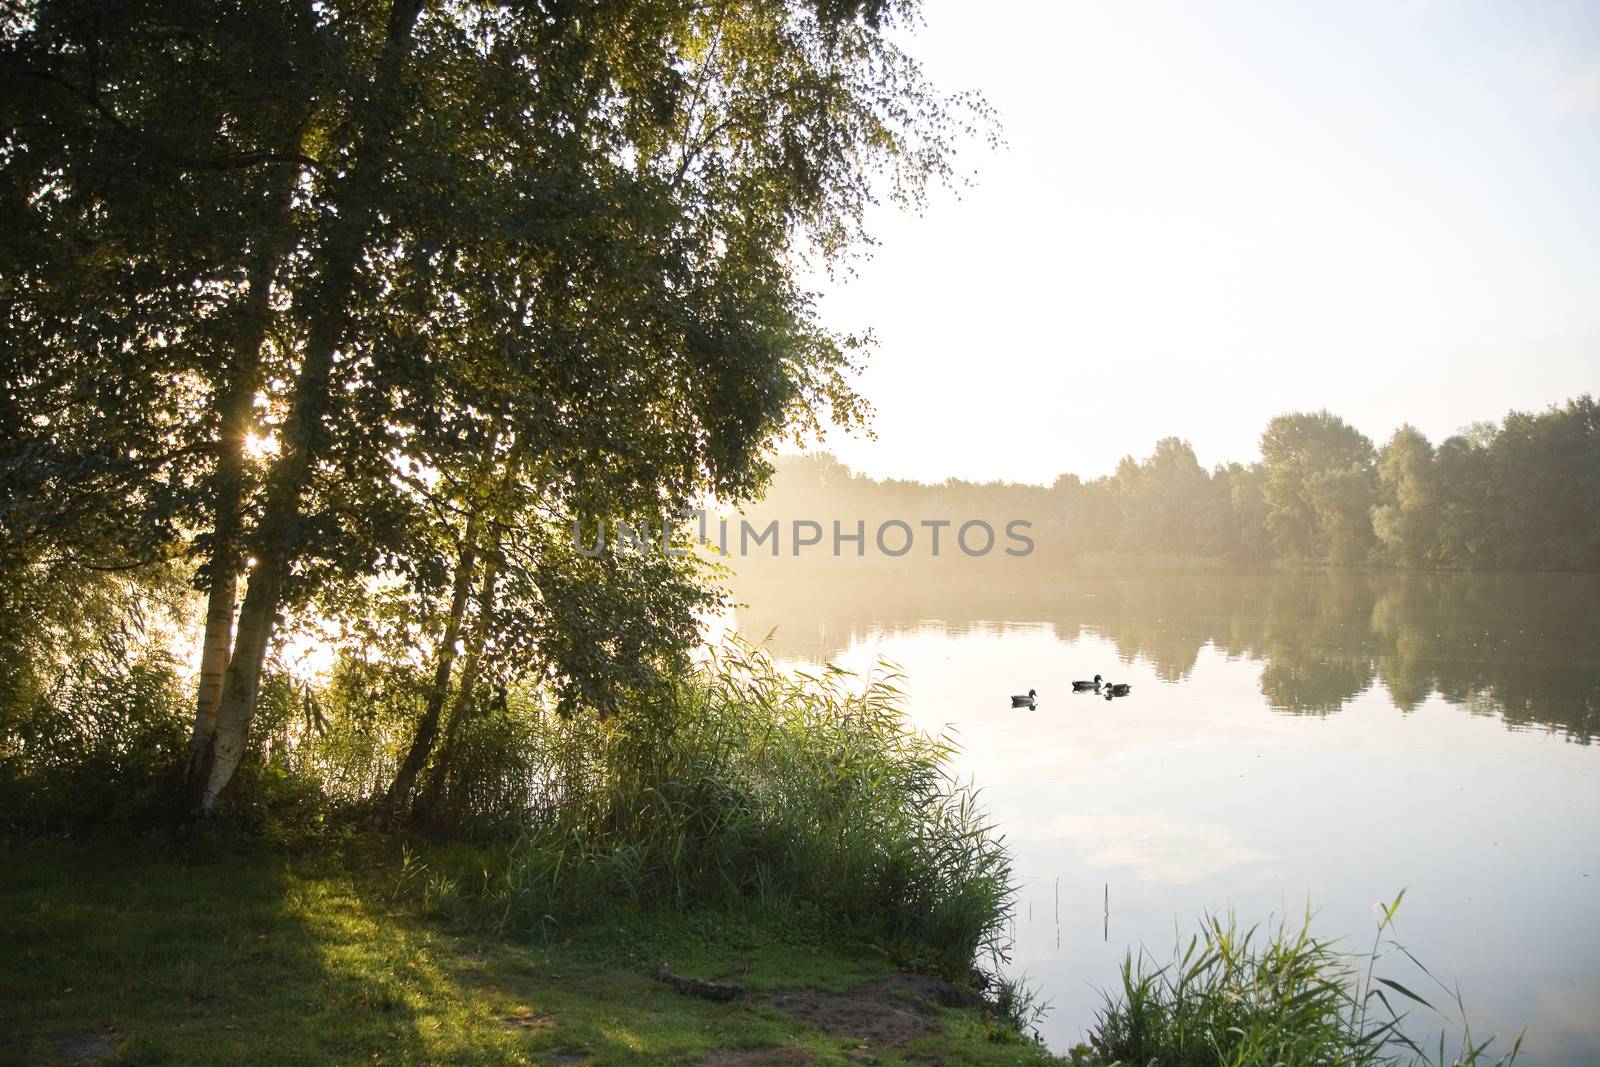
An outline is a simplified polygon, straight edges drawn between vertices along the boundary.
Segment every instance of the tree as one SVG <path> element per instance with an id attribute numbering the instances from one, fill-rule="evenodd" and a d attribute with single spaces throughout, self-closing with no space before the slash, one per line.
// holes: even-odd
<path id="1" fill-rule="evenodd" d="M 20 396 L 22 448 L 64 450 L 36 490 L 101 499 L 154 538 L 210 560 L 201 577 L 213 604 L 189 777 L 196 805 L 214 806 L 243 754 L 279 616 L 330 583 L 397 572 L 428 583 L 439 553 L 414 539 L 426 496 L 399 474 L 465 470 L 486 457 L 520 496 L 507 515 L 659 514 L 711 492 L 737 500 L 766 478 L 765 447 L 786 428 L 858 419 L 863 407 L 847 385 L 856 343 L 825 331 L 797 280 L 802 259 L 837 260 L 859 239 L 865 208 L 881 190 L 909 200 L 949 172 L 948 154 L 972 110 L 938 98 L 890 37 L 912 4 L 751 1 L 708 7 L 680 2 L 507 7 L 400 0 L 387 4 L 250 4 L 242 21 L 183 0 L 40 0 L 7 24 L 6 48 L 35 93 L 7 83 L 7 206 L 29 236 L 5 267 L 20 296 L 6 327 L 34 369 L 8 368 L 8 388 Z M 530 545 L 526 571 L 549 608 L 534 627 L 563 693 L 592 704 L 632 677 L 629 640 L 600 657 L 574 636 L 617 621 L 616 611 L 577 610 L 582 590 L 620 597 L 639 577 L 614 562 L 561 570 L 570 556 L 555 533 Z M 496 599 L 496 581 L 485 582 L 487 518 L 459 542 L 447 612 L 459 637 L 472 599 Z M 83 302 L 79 279 L 96 271 L 121 320 Z M 104 485 L 82 474 L 84 456 L 132 455 Z M 28 524 L 59 537 L 85 508 L 69 507 Z M 253 560 L 230 642 L 232 584 L 243 556 Z M 83 430 L 75 442 L 36 421 L 54 411 Z M 257 430 L 272 441 L 255 470 L 243 445 Z M 126 383 L 106 396 L 77 396 L 85 380 Z M 488 440 L 519 441 L 523 458 L 510 464 Z M 690 605 L 693 583 L 661 582 Z M 251 108 L 270 79 L 272 107 Z M 69 311 L 70 337 L 51 317 Z M 227 650 L 219 697 L 214 668 Z"/>
<path id="2" fill-rule="evenodd" d="M 1372 475 L 1374 452 L 1371 441 L 1337 417 L 1325 411 L 1279 416 L 1270 421 L 1261 439 L 1263 475 L 1262 492 L 1268 508 L 1267 521 L 1276 549 L 1285 556 L 1304 559 L 1329 559 L 1347 563 L 1362 558 L 1371 542 Z"/>
<path id="3" fill-rule="evenodd" d="M 1119 465 L 1115 478 L 1122 505 L 1123 523 L 1122 546 L 1131 550 L 1190 554 L 1201 550 L 1207 504 L 1208 476 L 1198 462 L 1189 443 L 1176 438 L 1166 438 L 1156 443 L 1152 456 L 1140 463 L 1127 456 Z"/>
<path id="4" fill-rule="evenodd" d="M 1403 425 L 1380 450 L 1377 466 L 1379 504 L 1372 511 L 1373 529 L 1386 558 L 1391 562 L 1413 567 L 1426 563 L 1438 533 L 1439 514 L 1433 448 L 1424 435 L 1410 425 Z"/>
<path id="5" fill-rule="evenodd" d="M 1495 563 L 1505 567 L 1540 569 L 1594 569 L 1600 566 L 1600 502 L 1596 502 L 1600 486 L 1600 407 L 1587 395 L 1536 414 L 1509 412 L 1487 449 L 1489 491 L 1496 510 Z"/>
<path id="6" fill-rule="evenodd" d="M 1479 567 L 1492 565 L 1496 537 L 1493 500 L 1489 497 L 1489 442 L 1495 430 L 1489 427 L 1467 435 L 1454 435 L 1441 443 L 1434 456 L 1434 474 L 1440 501 L 1438 525 L 1430 555 L 1442 565 L 1458 567 Z"/>
<path id="7" fill-rule="evenodd" d="M 246 451 L 265 374 L 274 285 L 291 249 L 291 201 L 307 159 L 299 153 L 329 50 L 312 46 L 313 12 L 301 4 L 226 5 L 224 10 L 183 3 L 66 3 L 18 5 L 4 38 L 5 203 L 20 232 L 2 269 L 8 284 L 6 389 L 29 420 L 3 456 L 27 530 L 7 529 L 8 547 L 81 559 L 93 566 L 124 566 L 186 550 L 204 562 L 198 577 L 210 593 L 196 710 L 196 739 L 215 718 L 229 645 L 236 576 L 241 569 L 248 474 Z"/>

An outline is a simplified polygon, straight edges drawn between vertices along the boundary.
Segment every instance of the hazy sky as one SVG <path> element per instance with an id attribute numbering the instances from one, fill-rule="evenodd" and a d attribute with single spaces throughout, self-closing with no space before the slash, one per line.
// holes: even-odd
<path id="1" fill-rule="evenodd" d="M 882 246 L 851 281 L 826 286 L 825 318 L 838 329 L 875 328 L 882 344 L 859 386 L 877 407 L 878 442 L 831 436 L 827 445 L 853 466 L 876 475 L 1050 480 L 1062 470 L 1095 476 L 1168 434 L 1189 439 L 1203 463 L 1254 458 L 1261 426 L 1277 412 L 1327 407 L 1379 441 L 1406 420 L 1438 440 L 1466 424 L 1600 390 L 1600 2 L 1147 3 L 931 1 L 911 47 L 945 89 L 980 88 L 1001 114 L 1009 147 L 995 153 L 974 144 L 960 161 L 978 174 L 974 189 L 938 197 L 920 218 L 882 210 L 872 224 Z"/>

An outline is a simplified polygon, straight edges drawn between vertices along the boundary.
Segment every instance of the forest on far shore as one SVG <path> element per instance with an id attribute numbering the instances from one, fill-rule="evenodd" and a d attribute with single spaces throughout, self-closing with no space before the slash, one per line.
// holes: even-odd
<path id="1" fill-rule="evenodd" d="M 1587 394 L 1537 413 L 1511 412 L 1498 423 L 1479 423 L 1437 444 L 1406 424 L 1380 446 L 1329 411 L 1280 415 L 1262 432 L 1259 462 L 1202 467 L 1186 440 L 1165 437 L 1143 460 L 1125 456 L 1113 474 L 1088 480 L 1064 473 L 1049 487 L 1010 483 L 879 481 L 852 472 L 828 453 L 784 457 L 766 499 L 751 512 L 760 517 L 865 520 L 985 519 L 998 526 L 1016 517 L 1031 521 L 1040 556 L 1055 558 L 1097 553 L 1208 558 L 1244 563 L 1275 561 L 1387 565 L 1418 568 L 1600 571 L 1600 405 Z M 926 538 L 915 551 L 928 552 Z"/>

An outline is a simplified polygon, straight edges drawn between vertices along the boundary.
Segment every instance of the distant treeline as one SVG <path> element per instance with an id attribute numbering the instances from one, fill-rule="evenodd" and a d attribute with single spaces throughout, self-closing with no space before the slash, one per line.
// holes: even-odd
<path id="1" fill-rule="evenodd" d="M 1018 517 L 1032 522 L 1041 555 L 1117 554 L 1198 557 L 1244 562 L 1287 561 L 1471 569 L 1600 570 L 1600 406 L 1586 395 L 1538 413 L 1511 412 L 1499 423 L 1481 423 L 1435 446 L 1417 429 L 1403 425 L 1381 447 L 1328 411 L 1287 414 L 1271 419 L 1261 437 L 1261 461 L 1202 468 L 1189 444 L 1175 437 L 1161 440 L 1147 459 L 1123 458 L 1114 474 L 1090 480 L 1064 473 L 1049 487 L 1006 483 L 879 481 L 853 474 L 828 453 L 782 459 L 770 493 L 757 510 L 763 516 L 910 522 L 981 517 L 998 526 Z"/>

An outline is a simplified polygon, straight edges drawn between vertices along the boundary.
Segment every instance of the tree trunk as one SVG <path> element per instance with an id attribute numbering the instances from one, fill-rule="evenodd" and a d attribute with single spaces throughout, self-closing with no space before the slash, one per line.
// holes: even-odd
<path id="1" fill-rule="evenodd" d="M 376 218 L 373 202 L 393 136 L 398 79 L 423 0 L 396 0 L 391 6 L 386 38 L 375 79 L 373 114 L 364 126 L 336 221 L 323 249 L 321 277 L 314 283 L 308 340 L 278 461 L 274 466 L 261 526 L 257 564 L 250 576 L 218 710 L 212 745 L 197 772 L 206 775 L 199 809 L 210 812 L 243 757 L 259 689 L 261 671 L 277 619 L 283 588 L 298 550 L 301 503 L 325 430 L 332 365 L 348 321 L 348 309 L 358 261 Z"/>
<path id="2" fill-rule="evenodd" d="M 446 640 L 429 694 L 428 702 L 407 755 L 385 799 L 384 817 L 399 815 L 410 803 L 417 779 L 433 754 L 439 731 L 439 724 L 449 690 L 449 681 L 471 588 L 472 572 L 476 566 L 478 542 L 485 512 L 489 511 L 491 526 L 494 521 L 494 509 L 515 473 L 521 454 L 521 439 L 514 438 L 506 458 L 506 468 L 497 491 L 489 500 L 474 505 L 467 525 L 461 563 L 456 572 L 451 611 L 446 630 Z M 476 640 L 464 664 L 461 694 L 467 693 L 475 682 L 481 637 L 478 633 L 484 626 L 481 615 L 475 634 Z M 483 464 L 475 486 L 482 485 L 495 470 L 500 431 L 497 427 L 489 439 Z M 497 560 L 498 538 L 496 533 L 486 565 L 483 591 L 492 592 Z M 452 729 L 463 698 L 459 693 L 451 714 Z"/>
<path id="3" fill-rule="evenodd" d="M 438 735 L 439 723 L 447 697 L 463 620 L 471 590 L 475 567 L 479 519 L 476 510 L 468 521 L 461 553 L 454 576 L 451 604 L 438 651 L 437 661 L 424 712 L 419 721 L 410 748 L 384 798 L 383 818 L 400 815 L 409 802 L 418 775 L 429 758 Z"/>
<path id="4" fill-rule="evenodd" d="M 486 505 L 489 529 L 488 542 L 485 548 L 483 571 L 478 598 L 478 613 L 473 629 L 466 642 L 466 651 L 456 695 L 446 722 L 444 738 L 437 757 L 429 771 L 417 809 L 429 819 L 436 817 L 438 801 L 454 755 L 460 729 L 471 711 L 473 696 L 492 622 L 500 554 L 502 521 L 505 514 L 504 503 L 518 474 L 526 440 L 526 432 L 514 435 L 506 455 L 504 469 L 495 492 Z"/>
<path id="5" fill-rule="evenodd" d="M 460 730 L 471 709 L 484 649 L 492 622 L 495 584 L 497 577 L 499 558 L 499 539 L 496 533 L 486 551 L 478 599 L 478 613 L 473 630 L 467 641 L 458 687 L 446 723 L 444 735 L 437 758 L 430 770 L 416 809 L 430 820 L 435 816 L 440 795 L 454 757 Z"/>
<path id="6" fill-rule="evenodd" d="M 245 441 L 253 425 L 252 411 L 255 394 L 260 386 L 262 355 L 270 322 L 270 304 L 275 274 L 290 245 L 287 212 L 299 169 L 282 166 L 269 191 L 275 211 L 263 233 L 248 270 L 247 289 L 233 361 L 219 397 L 220 430 L 217 445 L 212 545 L 208 563 L 209 587 L 194 722 L 190 741 L 183 790 L 184 807 L 191 810 L 199 800 L 217 721 L 225 674 L 232 648 L 235 600 L 239 573 L 238 543 L 242 522 Z"/>

